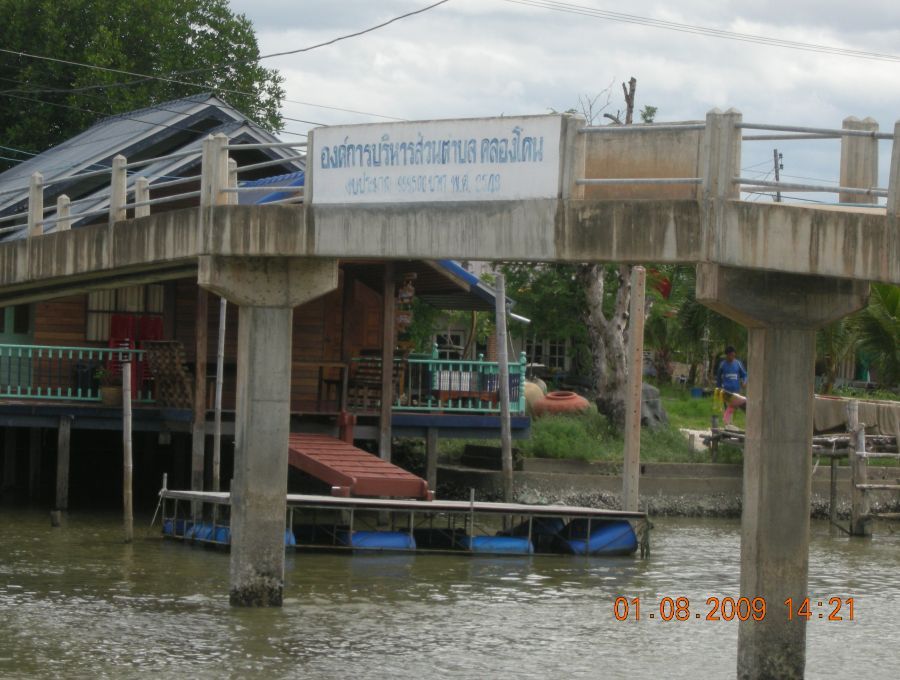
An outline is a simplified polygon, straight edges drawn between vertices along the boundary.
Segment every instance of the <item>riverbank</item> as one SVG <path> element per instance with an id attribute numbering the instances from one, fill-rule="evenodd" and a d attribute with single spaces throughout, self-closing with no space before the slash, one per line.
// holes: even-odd
<path id="1" fill-rule="evenodd" d="M 741 513 L 742 464 L 649 463 L 641 464 L 640 491 L 640 508 L 655 516 L 739 518 Z M 581 505 L 590 507 L 621 508 L 621 463 L 527 458 L 522 461 L 522 469 L 515 472 L 515 501 L 524 503 Z M 456 465 L 439 466 L 438 497 L 467 500 L 473 487 L 479 500 L 499 500 L 503 494 L 501 472 Z M 827 519 L 829 512 L 830 482 L 830 466 L 825 461 L 813 467 L 811 517 Z M 849 517 L 849 467 L 837 466 L 837 501 L 838 517 Z M 900 510 L 900 495 L 895 492 L 877 492 L 872 494 L 872 509 L 883 512 Z M 869 482 L 896 483 L 900 476 L 900 467 L 869 467 Z"/>

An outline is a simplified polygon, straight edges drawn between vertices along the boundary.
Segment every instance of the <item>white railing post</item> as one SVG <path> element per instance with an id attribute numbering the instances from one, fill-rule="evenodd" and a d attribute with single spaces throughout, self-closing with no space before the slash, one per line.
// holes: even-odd
<path id="1" fill-rule="evenodd" d="M 71 210 L 70 206 L 71 202 L 70 199 L 66 194 L 62 194 L 58 197 L 56 205 L 57 224 L 56 231 L 68 231 L 71 227 L 71 218 L 70 220 Z"/>
<path id="2" fill-rule="evenodd" d="M 706 125 L 703 142 L 703 189 L 704 199 L 737 199 L 740 195 L 740 188 L 733 180 L 740 175 L 741 149 L 741 130 L 738 126 L 742 121 L 742 114 L 735 109 L 729 109 L 724 113 L 714 108 L 706 115 Z"/>
<path id="3" fill-rule="evenodd" d="M 127 161 L 123 155 L 119 154 L 114 157 L 112 161 L 111 174 L 111 190 L 109 212 L 109 222 L 110 226 L 126 219 L 126 210 L 125 206 L 126 202 L 127 170 L 125 166 Z"/>
<path id="4" fill-rule="evenodd" d="M 727 242 L 725 233 L 725 201 L 740 199 L 740 185 L 734 181 L 740 174 L 741 152 L 741 112 L 731 108 L 724 113 L 714 108 L 706 115 L 706 125 L 703 137 L 701 163 L 703 219 L 705 235 L 706 258 L 710 261 L 717 261 L 721 255 L 720 251 Z"/>
<path id="5" fill-rule="evenodd" d="M 841 140 L 840 187 L 871 189 L 878 185 L 878 140 L 874 137 L 843 136 Z M 861 130 L 877 132 L 879 125 L 873 118 L 859 119 L 851 115 L 843 120 L 842 128 L 846 130 Z M 870 203 L 874 200 L 867 195 L 843 193 L 838 195 L 840 203 Z"/>
<path id="6" fill-rule="evenodd" d="M 149 180 L 144 176 L 136 178 L 134 185 L 134 202 L 139 203 L 149 201 L 150 197 L 149 184 Z M 134 218 L 150 216 L 150 205 L 141 205 L 134 208 Z"/>
<path id="7" fill-rule="evenodd" d="M 890 168 L 888 182 L 887 212 L 889 220 L 896 221 L 898 214 L 900 214 L 900 121 L 895 123 Z"/>
<path id="8" fill-rule="evenodd" d="M 34 172 L 31 176 L 29 187 L 29 207 L 27 221 L 27 237 L 43 235 L 43 175 L 39 172 Z"/>

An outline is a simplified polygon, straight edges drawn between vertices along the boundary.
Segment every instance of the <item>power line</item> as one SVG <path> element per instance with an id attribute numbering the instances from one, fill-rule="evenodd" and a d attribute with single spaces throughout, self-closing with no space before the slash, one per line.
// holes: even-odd
<path id="1" fill-rule="evenodd" d="M 645 17 L 550 0 L 503 0 L 505 2 L 602 19 L 706 36 L 798 50 L 895 63 L 900 62 L 900 56 L 787 40 L 760 35 L 742 33 L 690 24 L 686 24 Z"/>

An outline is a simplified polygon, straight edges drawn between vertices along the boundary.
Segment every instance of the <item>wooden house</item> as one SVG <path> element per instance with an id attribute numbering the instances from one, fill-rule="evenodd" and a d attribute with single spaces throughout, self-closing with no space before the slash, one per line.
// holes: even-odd
<path id="1" fill-rule="evenodd" d="M 128 276 L 82 286 L 74 282 L 65 296 L 35 295 L 31 301 L 0 309 L 0 427 L 4 428 L 1 487 L 27 488 L 31 494 L 51 494 L 52 464 L 63 465 L 57 451 L 72 444 L 73 464 L 89 470 L 98 442 L 114 453 L 121 428 L 121 402 L 109 402 L 109 383 L 121 382 L 122 362 L 130 362 L 139 476 L 145 495 L 157 488 L 162 471 L 186 485 L 192 449 L 209 449 L 214 431 L 224 435 L 222 478 L 226 487 L 236 388 L 237 324 L 219 298 L 198 286 L 196 270 L 175 267 L 152 280 Z M 375 261 L 341 260 L 337 289 L 294 309 L 291 390 L 291 430 L 324 432 L 359 440 L 390 442 L 390 436 L 496 438 L 499 432 L 498 365 L 489 361 L 442 358 L 428 347 L 417 347 L 406 337 L 417 299 L 439 309 L 495 310 L 494 291 L 451 261 Z M 24 217 L 30 202 L 41 200 L 44 232 L 106 222 L 116 198 L 109 177 L 119 166 L 125 193 L 133 199 L 127 216 L 197 206 L 204 138 L 224 134 L 233 160 L 234 196 L 241 202 L 288 202 L 302 200 L 304 157 L 302 146 L 284 144 L 214 96 L 202 95 L 106 119 L 80 135 L 0 175 L 0 240 L 23 238 L 33 226 Z M 524 412 L 524 359 L 510 362 L 513 432 L 526 435 L 529 421 Z M 66 505 L 56 490 L 56 506 Z M 213 474 L 207 455 L 206 476 Z"/>

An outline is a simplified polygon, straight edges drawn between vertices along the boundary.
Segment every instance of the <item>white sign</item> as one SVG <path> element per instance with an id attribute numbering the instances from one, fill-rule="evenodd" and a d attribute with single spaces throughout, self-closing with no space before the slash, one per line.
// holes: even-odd
<path id="1" fill-rule="evenodd" d="M 557 197 L 559 187 L 561 115 L 549 115 L 325 127 L 315 129 L 307 165 L 312 169 L 312 203 L 319 204 L 508 200 Z"/>

